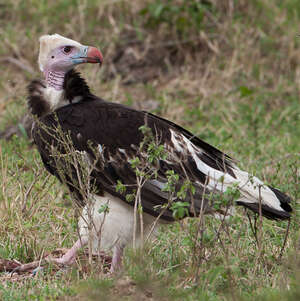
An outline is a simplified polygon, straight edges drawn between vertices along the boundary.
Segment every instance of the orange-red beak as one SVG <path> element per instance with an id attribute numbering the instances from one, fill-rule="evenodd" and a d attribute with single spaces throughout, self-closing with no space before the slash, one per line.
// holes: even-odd
<path id="1" fill-rule="evenodd" d="M 88 49 L 87 53 L 87 57 L 86 58 L 88 63 L 97 63 L 102 64 L 103 60 L 103 56 L 101 52 L 95 47 L 93 47 L 89 46 Z"/>

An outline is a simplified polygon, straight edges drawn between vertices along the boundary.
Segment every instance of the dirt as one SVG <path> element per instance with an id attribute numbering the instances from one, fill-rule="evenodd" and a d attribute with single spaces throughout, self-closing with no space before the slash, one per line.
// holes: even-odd
<path id="1" fill-rule="evenodd" d="M 199 38 L 191 40 L 177 40 L 165 39 L 164 35 L 158 36 L 155 34 L 149 34 L 143 40 L 139 39 L 135 31 L 131 30 L 121 32 L 119 41 L 111 54 L 106 55 L 105 62 L 106 70 L 104 73 L 104 80 L 110 80 L 117 76 L 121 76 L 123 85 L 128 85 L 140 82 L 146 83 L 162 76 L 170 75 L 170 73 L 178 75 L 187 58 L 193 58 L 201 52 L 207 52 L 208 49 L 206 43 Z"/>

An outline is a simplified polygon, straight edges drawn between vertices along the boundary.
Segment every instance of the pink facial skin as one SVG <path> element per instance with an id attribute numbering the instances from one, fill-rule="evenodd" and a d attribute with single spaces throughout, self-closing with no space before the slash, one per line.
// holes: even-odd
<path id="1" fill-rule="evenodd" d="M 50 52 L 48 58 L 48 62 L 44 68 L 44 74 L 46 79 L 47 85 L 56 89 L 57 90 L 62 90 L 64 78 L 65 74 L 75 66 L 79 64 L 86 63 L 97 63 L 102 64 L 103 60 L 102 54 L 97 48 L 88 46 L 80 46 L 80 47 L 68 45 L 64 45 L 56 48 Z"/>

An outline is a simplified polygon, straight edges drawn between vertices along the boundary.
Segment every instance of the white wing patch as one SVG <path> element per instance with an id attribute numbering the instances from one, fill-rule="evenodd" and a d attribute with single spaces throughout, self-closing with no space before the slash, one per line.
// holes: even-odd
<path id="1" fill-rule="evenodd" d="M 184 156 L 191 156 L 193 159 L 199 171 L 208 176 L 207 187 L 212 191 L 217 190 L 223 192 L 229 187 L 236 184 L 241 194 L 241 198 L 239 201 L 250 203 L 258 203 L 260 198 L 263 204 L 280 211 L 285 211 L 281 207 L 278 199 L 271 189 L 264 185 L 262 181 L 255 177 L 250 176 L 247 172 L 241 170 L 235 166 L 232 168 L 236 177 L 236 179 L 228 173 L 213 168 L 201 160 L 200 156 L 203 152 L 203 150 L 197 147 L 188 139 L 183 135 L 176 132 L 170 129 L 171 135 L 171 140 L 174 146 L 175 150 L 181 154 L 182 158 L 177 159 L 184 159 Z M 172 152 L 172 148 L 168 150 Z"/>

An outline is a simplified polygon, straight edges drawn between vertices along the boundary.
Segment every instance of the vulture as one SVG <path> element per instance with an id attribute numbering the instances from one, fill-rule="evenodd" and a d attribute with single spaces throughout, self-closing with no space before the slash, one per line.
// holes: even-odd
<path id="1" fill-rule="evenodd" d="M 33 80 L 28 87 L 28 106 L 35 119 L 32 129 L 32 135 L 46 169 L 68 187 L 74 202 L 83 208 L 78 222 L 79 228 L 79 238 L 63 257 L 54 259 L 57 263 L 69 265 L 74 262 L 78 249 L 90 243 L 93 253 L 111 250 L 113 252 L 111 272 L 120 268 L 124 246 L 134 243 L 138 246 L 144 238 L 156 234 L 158 225 L 170 223 L 178 219 L 197 216 L 201 213 L 214 213 L 214 204 L 232 186 L 239 192 L 234 202 L 270 219 L 279 220 L 289 219 L 291 215 L 290 197 L 277 189 L 264 184 L 261 180 L 240 169 L 232 158 L 222 152 L 173 122 L 145 111 L 140 111 L 124 105 L 103 100 L 92 93 L 86 82 L 74 68 L 82 63 L 103 64 L 103 54 L 95 47 L 87 46 L 58 34 L 41 36 L 38 63 L 45 80 Z"/>

